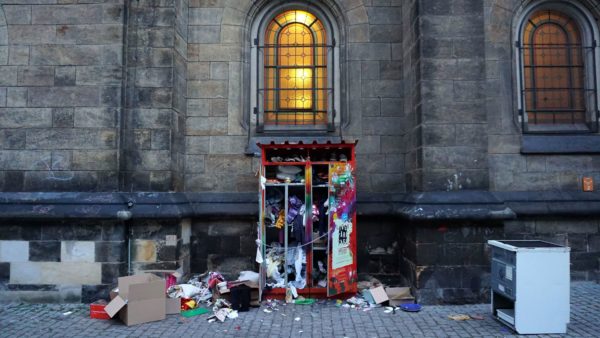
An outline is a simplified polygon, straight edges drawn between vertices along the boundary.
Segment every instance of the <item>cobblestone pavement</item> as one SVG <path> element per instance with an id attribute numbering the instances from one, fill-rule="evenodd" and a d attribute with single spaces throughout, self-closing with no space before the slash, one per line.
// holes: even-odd
<path id="1" fill-rule="evenodd" d="M 369 311 L 365 311 L 336 307 L 334 301 L 324 301 L 311 305 L 293 305 L 281 306 L 279 311 L 266 313 L 261 309 L 253 308 L 250 312 L 240 313 L 238 319 L 228 319 L 223 323 L 207 323 L 207 314 L 189 318 L 170 314 L 166 320 L 128 327 L 117 320 L 102 320 L 90 319 L 87 304 L 10 304 L 0 305 L 0 337 L 93 337 L 119 337 L 138 336 L 161 337 L 224 337 L 228 336 L 247 337 L 516 337 L 513 332 L 491 318 L 489 304 L 451 306 L 424 306 L 422 311 L 417 313 L 398 312 L 394 313 L 385 313 L 383 308 L 375 308 Z M 571 319 L 566 337 L 600 337 L 600 285 L 592 282 L 573 282 L 571 288 Z M 453 314 L 483 314 L 484 320 L 453 321 L 447 318 Z M 564 335 L 542 335 L 539 337 L 561 337 Z M 69 310 L 73 313 L 64 316 Z"/>

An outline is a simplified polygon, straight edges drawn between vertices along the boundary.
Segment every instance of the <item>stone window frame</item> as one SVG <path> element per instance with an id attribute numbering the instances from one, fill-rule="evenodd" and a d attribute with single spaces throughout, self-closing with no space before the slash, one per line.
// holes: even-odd
<path id="1" fill-rule="evenodd" d="M 596 73 L 600 65 L 600 35 L 599 28 L 593 15 L 582 5 L 574 1 L 560 1 L 552 0 L 550 1 L 536 2 L 529 5 L 523 10 L 517 18 L 514 33 L 514 48 L 515 54 L 518 119 L 521 124 L 523 134 L 555 134 L 560 135 L 592 133 L 597 133 L 600 113 L 598 105 L 600 101 L 600 77 Z M 521 43 L 524 28 L 531 14 L 541 10 L 552 10 L 564 13 L 575 20 L 579 27 L 583 44 L 591 46 L 593 50 L 592 56 L 585 56 L 586 66 L 584 70 L 587 76 L 587 85 L 593 87 L 596 91 L 593 95 L 592 105 L 587 107 L 589 122 L 587 130 L 576 130 L 572 128 L 563 128 L 569 125 L 563 124 L 553 125 L 546 128 L 538 126 L 532 130 L 527 123 L 527 115 L 525 111 L 523 94 L 524 75 Z"/>
<path id="2" fill-rule="evenodd" d="M 250 108 L 253 113 L 250 122 L 255 125 L 255 132 L 260 135 L 269 134 L 278 135 L 303 135 L 307 134 L 326 135 L 335 132 L 335 128 L 341 125 L 341 105 L 342 101 L 341 86 L 340 47 L 340 30 L 333 14 L 323 6 L 318 6 L 313 2 L 290 1 L 283 3 L 275 3 L 260 10 L 252 22 L 250 28 L 250 62 L 249 66 L 250 70 L 249 99 Z M 332 44 L 330 63 L 331 71 L 330 85 L 333 89 L 332 95 L 333 99 L 331 116 L 326 128 L 316 128 L 312 126 L 296 128 L 292 126 L 281 126 L 266 128 L 261 122 L 261 111 L 259 111 L 258 92 L 264 70 L 261 58 L 259 58 L 259 50 L 258 46 L 270 21 L 283 11 L 294 9 L 308 11 L 317 17 L 325 27 Z"/>

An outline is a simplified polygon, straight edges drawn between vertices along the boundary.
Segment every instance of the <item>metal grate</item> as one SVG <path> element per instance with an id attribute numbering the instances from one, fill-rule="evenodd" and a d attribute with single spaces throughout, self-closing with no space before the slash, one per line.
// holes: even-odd
<path id="1" fill-rule="evenodd" d="M 521 93 L 525 109 L 525 120 L 529 126 L 542 125 L 584 125 L 597 119 L 589 115 L 590 107 L 596 107 L 596 96 L 595 80 L 588 79 L 586 60 L 594 60 L 594 48 L 590 46 L 583 46 L 580 32 L 576 23 L 569 17 L 557 11 L 546 10 L 534 13 L 526 24 L 523 35 L 523 42 L 520 48 L 523 74 L 522 79 Z M 594 66 L 592 61 L 590 66 Z"/>
<path id="2" fill-rule="evenodd" d="M 329 66 L 334 46 L 327 44 L 327 38 L 325 29 L 321 22 L 312 14 L 304 11 L 292 10 L 277 15 L 269 24 L 265 32 L 264 43 L 258 46 L 259 54 L 262 59 L 262 69 L 263 75 L 258 87 L 257 100 L 261 105 L 260 109 L 261 119 L 257 119 L 257 124 L 260 120 L 266 128 L 280 127 L 284 129 L 291 127 L 309 129 L 325 128 L 330 124 L 332 115 L 331 110 L 333 91 Z"/>

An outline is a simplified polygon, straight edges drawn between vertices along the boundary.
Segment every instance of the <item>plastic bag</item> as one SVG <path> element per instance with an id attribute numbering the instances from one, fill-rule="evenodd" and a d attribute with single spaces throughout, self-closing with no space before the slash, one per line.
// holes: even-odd
<path id="1" fill-rule="evenodd" d="M 172 285 L 167 291 L 168 296 L 171 298 L 191 298 L 196 295 L 203 291 L 198 287 L 191 284 L 180 284 L 178 285 Z"/>

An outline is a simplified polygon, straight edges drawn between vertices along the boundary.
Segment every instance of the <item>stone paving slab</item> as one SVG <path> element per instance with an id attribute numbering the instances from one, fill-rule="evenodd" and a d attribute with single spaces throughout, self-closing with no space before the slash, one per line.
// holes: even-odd
<path id="1" fill-rule="evenodd" d="M 421 312 L 415 313 L 400 312 L 385 313 L 383 307 L 366 311 L 337 307 L 334 301 L 322 301 L 312 305 L 282 305 L 279 312 L 265 313 L 262 308 L 255 308 L 223 323 L 208 323 L 205 315 L 187 318 L 177 315 L 168 315 L 166 320 L 128 327 L 117 320 L 98 320 L 89 318 L 89 307 L 85 304 L 0 304 L 0 337 L 135 337 L 139 336 L 158 337 L 348 337 L 518 337 L 515 333 L 490 317 L 490 304 L 443 306 L 425 306 Z M 574 282 L 571 286 L 571 321 L 566 335 L 528 335 L 525 337 L 600 337 L 600 284 L 589 282 Z M 453 314 L 483 314 L 484 320 L 453 321 L 447 318 Z M 62 314 L 69 311 L 73 312 L 68 315 Z"/>

